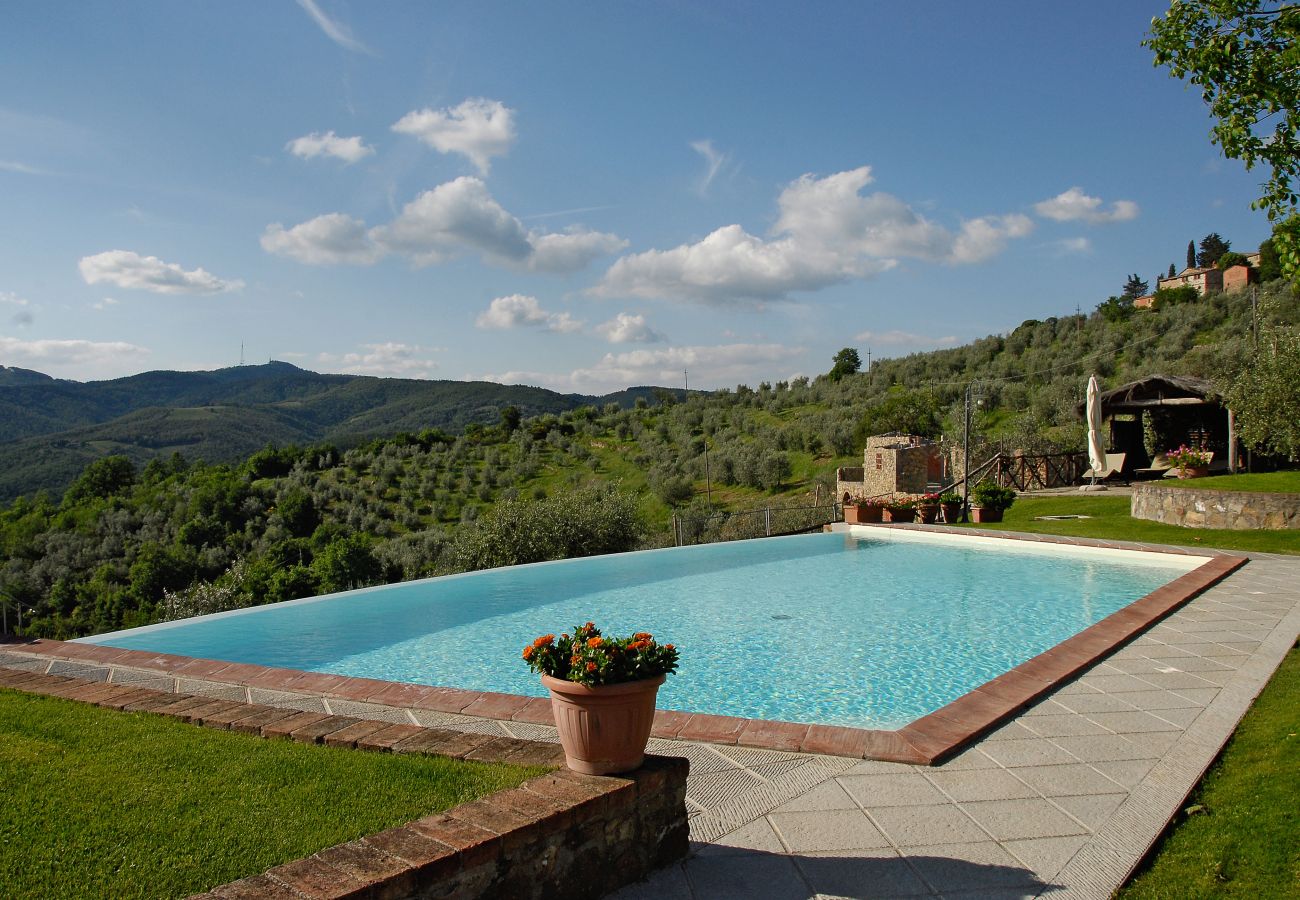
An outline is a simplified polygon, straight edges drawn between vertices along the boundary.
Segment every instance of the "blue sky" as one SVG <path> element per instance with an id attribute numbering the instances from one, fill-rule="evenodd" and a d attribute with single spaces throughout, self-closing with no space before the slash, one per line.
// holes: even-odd
<path id="1" fill-rule="evenodd" d="M 645 383 L 717 387 L 822 373 L 844 345 L 878 358 L 965 342 L 1034 319 L 1092 309 L 1136 272 L 1151 281 L 1172 262 L 1182 269 L 1187 242 L 1215 230 L 1246 251 L 1268 235 L 1266 218 L 1248 207 L 1264 176 L 1223 158 L 1207 138 L 1210 121 L 1198 94 L 1154 67 L 1140 41 L 1165 4 L 1126 0 L 1085 4 L 999 3 L 348 3 L 341 0 L 272 0 L 262 3 L 11 4 L 0 38 L 0 363 L 86 381 L 155 369 L 213 368 L 275 357 L 316 371 L 515 382 L 594 394 Z"/>

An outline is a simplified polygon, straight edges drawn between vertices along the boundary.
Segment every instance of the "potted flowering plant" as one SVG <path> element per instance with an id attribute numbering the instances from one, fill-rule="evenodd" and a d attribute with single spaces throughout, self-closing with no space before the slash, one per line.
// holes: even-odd
<path id="1" fill-rule="evenodd" d="M 1165 456 L 1177 471 L 1179 478 L 1188 478 L 1203 477 L 1208 474 L 1208 468 L 1213 456 L 1212 452 L 1202 449 L 1190 448 L 1182 444 L 1177 450 L 1169 450 Z"/>
<path id="2" fill-rule="evenodd" d="M 851 524 L 858 524 L 881 523 L 885 506 L 885 501 L 879 498 L 869 498 L 845 504 L 844 511 L 845 522 Z"/>
<path id="3" fill-rule="evenodd" d="M 900 523 L 912 522 L 915 517 L 916 508 L 914 499 L 907 495 L 898 495 L 889 500 L 885 508 L 885 522 Z"/>
<path id="4" fill-rule="evenodd" d="M 942 511 L 943 521 L 950 524 L 956 522 L 961 513 L 962 497 L 952 490 L 946 491 L 939 495 L 939 504 Z"/>
<path id="5" fill-rule="evenodd" d="M 919 521 L 925 524 L 932 524 L 937 518 L 939 510 L 939 493 L 925 493 L 915 498 L 915 507 Z"/>
<path id="6" fill-rule="evenodd" d="M 523 650 L 522 657 L 550 691 L 554 717 L 569 768 L 585 774 L 602 775 L 629 771 L 641 766 L 653 721 L 657 689 L 677 667 L 678 653 L 673 644 L 658 644 L 650 633 L 640 632 L 628 638 L 608 638 L 590 621 L 557 638 L 554 634 L 541 635 Z"/>
<path id="7" fill-rule="evenodd" d="M 1016 492 L 1012 489 L 986 482 L 977 486 L 973 491 L 971 512 L 973 521 L 978 523 L 1001 522 L 1004 511 L 1012 505 L 1016 498 Z"/>

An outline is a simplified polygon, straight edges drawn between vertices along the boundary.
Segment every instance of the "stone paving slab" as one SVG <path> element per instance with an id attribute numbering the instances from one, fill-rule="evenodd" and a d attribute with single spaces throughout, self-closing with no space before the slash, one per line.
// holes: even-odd
<path id="1" fill-rule="evenodd" d="M 615 895 L 620 900 L 636 898 L 794 897 L 1107 897 L 1127 876 L 1202 775 L 1300 632 L 1300 560 L 1262 554 L 1110 655 L 1088 666 L 967 749 L 936 767 L 654 738 L 650 749 L 690 757 L 692 764 L 687 796 L 695 852 L 691 858 Z M 426 725 L 486 738 L 505 736 L 554 742 L 555 729 L 538 723 L 479 718 L 441 711 L 424 695 L 418 705 L 380 704 L 313 693 L 338 683 L 333 676 L 306 676 L 289 689 L 222 682 L 222 675 L 241 680 L 258 667 L 193 666 L 163 658 L 158 669 L 23 652 L 22 645 L 0 645 L 0 665 L 15 675 L 76 664 L 77 675 L 126 692 L 146 686 L 194 695 L 195 709 L 223 709 L 222 702 L 260 703 L 259 710 L 298 710 L 344 723 L 363 718 L 405 725 Z M 822 738 L 832 743 L 842 738 L 825 728 Z"/>

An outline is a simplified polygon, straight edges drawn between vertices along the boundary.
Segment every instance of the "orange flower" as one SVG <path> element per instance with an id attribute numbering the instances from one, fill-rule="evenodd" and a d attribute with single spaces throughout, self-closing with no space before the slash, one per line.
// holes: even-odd
<path id="1" fill-rule="evenodd" d="M 593 672 L 597 670 L 597 665 L 593 662 L 588 662 L 586 665 L 586 671 Z"/>
<path id="2" fill-rule="evenodd" d="M 675 648 L 673 644 L 669 643 L 664 645 L 664 649 L 669 650 L 674 650 Z"/>
<path id="3" fill-rule="evenodd" d="M 588 647 L 593 649 L 601 646 L 603 642 L 603 638 L 599 637 L 592 637 L 586 641 Z"/>
<path id="4" fill-rule="evenodd" d="M 582 631 L 591 631 L 595 629 L 595 624 L 589 621 L 583 626 Z"/>
<path id="5" fill-rule="evenodd" d="M 539 637 L 534 641 L 533 646 L 538 648 L 551 645 L 555 638 L 555 634 L 548 634 Z"/>
<path id="6" fill-rule="evenodd" d="M 634 640 L 639 641 L 648 641 L 652 640 L 652 634 L 644 632 L 639 632 L 634 635 Z"/>
<path id="7" fill-rule="evenodd" d="M 529 646 L 524 648 L 522 655 L 523 659 L 527 661 L 531 660 L 531 659 L 534 654 L 534 646 Z"/>

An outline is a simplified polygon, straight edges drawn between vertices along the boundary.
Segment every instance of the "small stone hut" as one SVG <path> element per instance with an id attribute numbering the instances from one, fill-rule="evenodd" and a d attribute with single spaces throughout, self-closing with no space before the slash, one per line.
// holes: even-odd
<path id="1" fill-rule="evenodd" d="M 943 458 L 941 446 L 919 436 L 894 433 L 868 438 L 864 452 L 864 465 L 860 467 L 842 467 L 837 470 L 837 483 L 836 496 L 842 502 L 849 503 L 858 500 L 895 494 L 916 494 L 925 492 L 930 481 L 942 480 Z"/>

